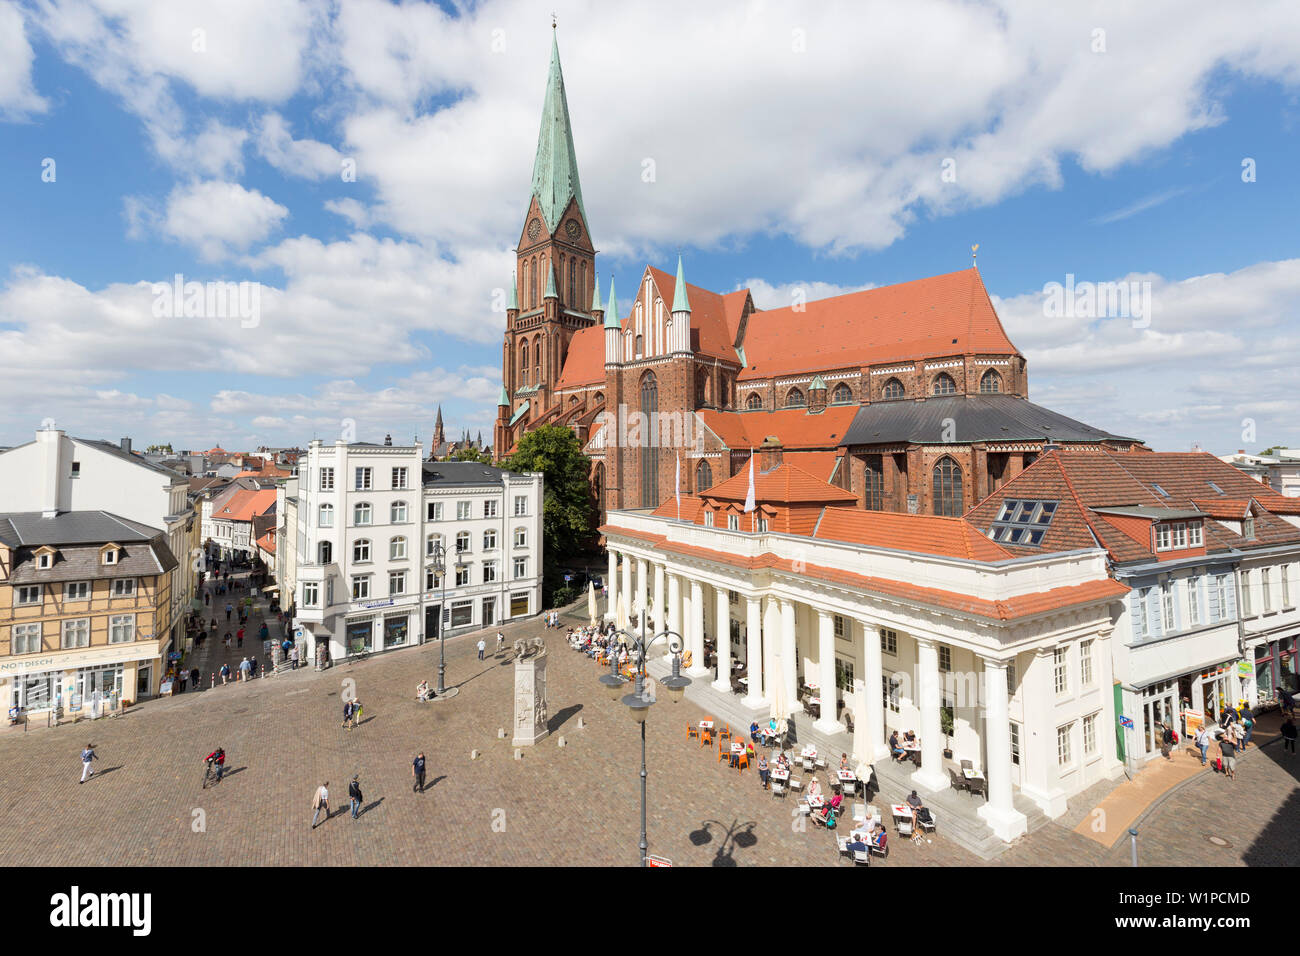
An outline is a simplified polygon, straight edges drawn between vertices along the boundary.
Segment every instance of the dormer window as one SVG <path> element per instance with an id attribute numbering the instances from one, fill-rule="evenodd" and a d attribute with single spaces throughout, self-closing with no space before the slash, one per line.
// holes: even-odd
<path id="1" fill-rule="evenodd" d="M 1255 519 L 1253 515 L 1249 515 L 1244 518 L 1243 525 L 1243 537 L 1249 540 L 1254 540 L 1256 535 L 1255 526 Z"/>
<path id="2" fill-rule="evenodd" d="M 37 550 L 35 554 L 36 568 L 43 570 L 50 569 L 53 565 L 54 560 L 57 552 L 48 545 Z"/>
<path id="3" fill-rule="evenodd" d="M 1202 531 L 1202 523 L 1198 521 L 1188 523 L 1188 532 L 1189 546 L 1194 547 L 1201 547 L 1203 542 Z"/>
<path id="4" fill-rule="evenodd" d="M 110 543 L 104 546 L 101 550 L 101 563 L 106 566 L 115 565 L 119 563 L 120 557 L 120 548 L 115 544 Z"/>

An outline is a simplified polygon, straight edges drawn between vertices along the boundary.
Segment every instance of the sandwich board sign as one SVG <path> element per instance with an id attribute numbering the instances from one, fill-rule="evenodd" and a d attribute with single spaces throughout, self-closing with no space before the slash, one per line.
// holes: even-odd
<path id="1" fill-rule="evenodd" d="M 647 855 L 646 860 L 646 865 L 649 867 L 672 867 L 671 861 L 665 858 L 652 855 Z"/>

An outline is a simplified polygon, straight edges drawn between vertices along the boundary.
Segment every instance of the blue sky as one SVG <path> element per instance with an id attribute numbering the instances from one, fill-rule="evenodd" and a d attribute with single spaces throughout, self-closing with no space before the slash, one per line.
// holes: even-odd
<path id="1" fill-rule="evenodd" d="M 490 431 L 500 377 L 502 315 L 491 311 L 492 292 L 507 282 L 527 200 L 555 8 L 580 171 L 604 289 L 612 272 L 626 294 L 646 262 L 668 268 L 681 247 L 690 282 L 722 291 L 749 286 L 761 308 L 784 305 L 796 287 L 815 297 L 965 268 L 979 242 L 979 266 L 1009 334 L 1028 358 L 1032 400 L 1164 450 L 1300 447 L 1293 377 L 1300 351 L 1300 97 L 1300 12 L 1290 3 L 1258 3 L 1254 17 L 1232 17 L 1211 4 L 997 4 L 917 3 L 656 5 L 655 15 L 590 3 L 487 2 L 460 9 L 413 2 L 0 0 L 0 445 L 24 441 L 46 416 L 75 434 L 195 447 L 303 444 L 355 420 L 360 437 L 428 435 L 439 403 L 451 433 Z M 149 285 L 184 277 L 264 284 L 257 326 L 229 318 L 157 318 Z M 1045 284 L 1075 281 L 1151 283 L 1150 325 L 1108 315 L 1052 319 L 1043 310 Z M 357 162 L 356 182 L 339 176 L 345 160 Z M 45 158 L 55 160 L 54 182 L 40 179 Z"/>

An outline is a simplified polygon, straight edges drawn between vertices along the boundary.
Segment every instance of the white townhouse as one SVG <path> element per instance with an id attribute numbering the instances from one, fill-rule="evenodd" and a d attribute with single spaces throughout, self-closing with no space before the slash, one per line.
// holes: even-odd
<path id="1" fill-rule="evenodd" d="M 77 511 L 104 511 L 163 531 L 168 548 L 178 563 L 172 568 L 168 616 L 173 625 L 172 637 L 197 596 L 198 555 L 189 554 L 195 516 L 187 498 L 188 480 L 184 475 L 153 463 L 133 452 L 129 437 L 115 443 L 71 437 L 51 426 L 37 429 L 34 440 L 0 452 L 0 509 L 14 512 L 33 511 L 48 515 Z"/>
<path id="2" fill-rule="evenodd" d="M 931 797 L 951 788 L 964 759 L 986 775 L 988 800 L 977 813 L 998 838 L 1009 841 L 1027 831 L 1027 806 L 1058 818 L 1072 795 L 1123 772 L 1116 753 L 1109 643 L 1124 587 L 1108 577 L 1104 550 L 1094 547 L 1047 554 L 1016 555 L 963 519 L 862 511 L 851 494 L 784 462 L 755 475 L 757 512 L 744 513 L 747 471 L 682 502 L 680 521 L 673 498 L 654 511 L 611 511 L 603 528 L 610 555 L 609 591 L 612 608 L 622 596 L 633 620 L 645 608 L 654 629 L 680 633 L 692 658 L 686 673 L 721 693 L 748 719 L 767 717 L 773 709 L 792 714 L 801 741 L 813 730 L 885 773 L 890 732 L 915 730 L 920 743 L 919 766 L 908 782 Z M 851 744 L 836 737 L 852 728 Z"/>
<path id="3" fill-rule="evenodd" d="M 328 446 L 316 439 L 299 465 L 295 537 L 295 617 L 308 659 L 317 659 L 317 649 L 327 644 L 330 659 L 424 643 L 443 633 L 460 632 L 539 612 L 542 475 L 517 475 L 477 463 L 424 462 L 421 446 L 338 442 Z M 444 547 L 445 582 L 435 569 L 436 543 Z"/>

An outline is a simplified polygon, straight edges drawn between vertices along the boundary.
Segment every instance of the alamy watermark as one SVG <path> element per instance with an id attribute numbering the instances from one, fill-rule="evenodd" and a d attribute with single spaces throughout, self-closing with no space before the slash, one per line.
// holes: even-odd
<path id="1" fill-rule="evenodd" d="M 1151 325 L 1152 298 L 1151 281 L 1109 282 L 1075 282 L 1074 274 L 1068 273 L 1064 284 L 1052 281 L 1044 285 L 1044 315 L 1048 318 L 1130 318 L 1134 328 L 1147 328 Z"/>
<path id="2" fill-rule="evenodd" d="M 151 314 L 158 318 L 173 318 L 240 319 L 240 328 L 254 328 L 260 324 L 260 303 L 261 285 L 257 282 L 210 282 L 186 281 L 182 273 L 176 273 L 172 283 L 153 283 L 150 288 L 154 298 Z"/>

